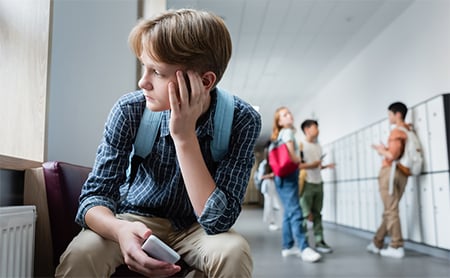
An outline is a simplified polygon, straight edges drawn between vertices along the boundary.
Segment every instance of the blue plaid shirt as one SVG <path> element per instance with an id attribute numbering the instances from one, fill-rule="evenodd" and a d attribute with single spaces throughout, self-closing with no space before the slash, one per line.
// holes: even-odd
<path id="1" fill-rule="evenodd" d="M 160 129 L 150 154 L 138 167 L 136 176 L 127 195 L 126 173 L 135 138 L 145 106 L 145 99 L 141 90 L 123 95 L 113 107 L 105 125 L 103 137 L 97 151 L 96 161 L 90 174 L 82 189 L 76 222 L 86 228 L 85 215 L 87 210 L 95 206 L 106 206 L 115 213 L 125 213 L 166 218 L 170 220 L 176 230 L 185 229 L 197 221 L 208 234 L 215 234 L 229 230 L 239 216 L 254 160 L 254 146 L 261 130 L 261 119 L 259 114 L 248 104 L 234 95 L 235 110 L 228 152 L 221 161 L 215 162 L 212 157 L 210 147 L 214 125 L 214 116 L 216 105 L 215 91 L 213 91 L 210 109 L 201 119 L 196 130 L 202 153 L 209 171 L 216 182 L 217 187 L 208 199 L 202 214 L 198 216 L 195 214 L 187 193 L 176 156 L 175 147 L 169 131 L 170 110 L 163 113 Z"/>

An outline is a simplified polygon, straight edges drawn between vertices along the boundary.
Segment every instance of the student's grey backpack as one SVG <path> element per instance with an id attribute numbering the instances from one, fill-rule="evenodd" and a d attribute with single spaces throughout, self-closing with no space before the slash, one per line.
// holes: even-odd
<path id="1" fill-rule="evenodd" d="M 404 151 L 402 155 L 399 159 L 392 162 L 391 170 L 390 172 L 388 192 L 391 196 L 393 193 L 393 186 L 395 171 L 398 163 L 405 167 L 409 169 L 410 175 L 414 176 L 418 175 L 422 172 L 423 162 L 423 151 L 419 140 L 415 132 L 404 127 L 398 126 L 400 127 L 395 127 L 406 133 L 407 137 L 404 148 Z"/>
<path id="2" fill-rule="evenodd" d="M 211 151 L 214 161 L 219 161 L 224 157 L 228 150 L 234 112 L 234 99 L 232 95 L 222 89 L 216 88 L 217 100 L 216 109 L 214 117 L 214 132 L 211 144 Z M 133 146 L 134 150 L 131 159 L 130 165 L 127 171 L 128 179 L 128 184 L 131 185 L 135 177 L 139 165 L 150 153 L 152 149 L 161 121 L 162 112 L 154 112 L 146 108 L 145 109 Z"/>
<path id="3" fill-rule="evenodd" d="M 396 127 L 403 131 L 407 134 L 407 137 L 405 145 L 403 156 L 397 161 L 402 165 L 408 168 L 412 176 L 418 175 L 422 172 L 423 160 L 423 155 L 421 145 L 419 140 L 416 134 L 413 130 L 409 130 L 404 127 Z"/>

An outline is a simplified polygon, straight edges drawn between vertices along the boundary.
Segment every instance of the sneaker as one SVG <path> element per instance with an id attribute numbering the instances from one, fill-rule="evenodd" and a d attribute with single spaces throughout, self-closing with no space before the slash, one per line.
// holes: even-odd
<path id="1" fill-rule="evenodd" d="M 307 247 L 301 253 L 301 257 L 303 261 L 308 262 L 315 262 L 321 259 L 321 255 L 312 249 L 313 248 Z"/>
<path id="2" fill-rule="evenodd" d="M 270 224 L 269 226 L 269 230 L 272 231 L 276 231 L 280 229 L 280 227 L 278 225 L 274 224 Z"/>
<path id="3" fill-rule="evenodd" d="M 327 245 L 324 241 L 323 241 L 316 243 L 315 248 L 318 252 L 325 253 L 331 253 L 332 251 L 331 247 Z"/>
<path id="4" fill-rule="evenodd" d="M 372 241 L 366 248 L 367 251 L 375 254 L 379 254 L 380 253 L 380 249 L 376 247 L 374 243 Z"/>
<path id="5" fill-rule="evenodd" d="M 394 248 L 390 246 L 388 248 L 380 250 L 380 255 L 386 257 L 399 258 L 403 258 L 404 256 L 404 248 L 402 247 Z"/>
<path id="6" fill-rule="evenodd" d="M 292 256 L 301 256 L 302 252 L 298 249 L 299 248 L 295 246 L 293 247 L 292 247 L 288 249 L 283 249 L 281 252 L 283 257 Z"/>

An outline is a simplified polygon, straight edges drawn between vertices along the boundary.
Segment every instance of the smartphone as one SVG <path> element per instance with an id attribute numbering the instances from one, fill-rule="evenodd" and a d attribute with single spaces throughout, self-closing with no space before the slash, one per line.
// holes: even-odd
<path id="1" fill-rule="evenodd" d="M 324 154 L 322 154 L 320 158 L 320 160 L 323 160 L 326 155 L 326 153 Z"/>
<path id="2" fill-rule="evenodd" d="M 149 256 L 162 261 L 168 262 L 173 264 L 175 263 L 180 259 L 180 255 L 176 252 L 170 247 L 154 235 L 150 235 L 150 237 L 146 240 L 142 246 L 142 248 Z"/>

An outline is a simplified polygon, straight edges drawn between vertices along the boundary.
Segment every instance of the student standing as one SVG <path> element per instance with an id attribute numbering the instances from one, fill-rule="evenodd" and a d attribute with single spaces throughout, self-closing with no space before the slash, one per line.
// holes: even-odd
<path id="1" fill-rule="evenodd" d="M 276 189 L 274 179 L 274 174 L 268 162 L 268 151 L 270 140 L 264 149 L 264 159 L 260 163 L 254 177 L 255 186 L 260 190 L 264 197 L 263 222 L 268 223 L 270 232 L 281 229 L 283 210 L 282 204 Z"/>
<path id="2" fill-rule="evenodd" d="M 186 263 L 209 277 L 251 277 L 253 265 L 250 248 L 246 239 L 231 229 L 240 214 L 254 159 L 253 149 L 261 128 L 260 115 L 247 103 L 233 95 L 234 110 L 229 148 L 223 159 L 214 161 L 210 147 L 211 139 L 214 135 L 214 116 L 217 111 L 217 84 L 223 75 L 231 55 L 231 38 L 223 20 L 212 13 L 187 9 L 174 11 L 170 10 L 153 18 L 141 21 L 132 30 L 129 38 L 131 47 L 142 64 L 144 71 L 138 85 L 142 90 L 126 94 L 117 101 L 108 117 L 92 171 L 82 189 L 76 221 L 84 228 L 73 240 L 61 257 L 55 276 L 88 277 L 110 277 L 118 266 L 125 263 L 130 269 L 148 277 L 168 277 L 180 271 L 180 266 L 151 258 L 140 248 L 146 238 L 154 234 L 178 252 Z M 145 109 L 162 112 L 160 125 L 150 155 L 142 161 L 127 195 L 121 194 L 127 178 L 126 174 L 138 127 Z M 190 81 L 185 80 L 185 72 Z"/>
<path id="3" fill-rule="evenodd" d="M 408 169 L 397 163 L 395 171 L 393 183 L 393 190 L 392 195 L 389 191 L 389 183 L 391 167 L 394 160 L 398 160 L 403 154 L 407 137 L 406 133 L 398 127 L 403 127 L 409 130 L 411 129 L 404 121 L 407 113 L 407 109 L 406 105 L 400 102 L 395 102 L 388 106 L 388 114 L 389 122 L 395 126 L 390 133 L 386 147 L 382 144 L 372 146 L 377 151 L 379 155 L 383 157 L 382 164 L 378 179 L 379 183 L 379 190 L 384 207 L 383 217 L 382 222 L 377 230 L 372 242 L 367 247 L 367 251 L 387 257 L 404 258 L 403 238 L 401 230 L 399 214 L 399 203 L 404 191 L 408 177 Z M 384 239 L 389 234 L 391 238 L 388 248 L 382 249 L 384 245 Z"/>
<path id="4" fill-rule="evenodd" d="M 284 257 L 292 255 L 296 255 L 301 257 L 303 261 L 310 262 L 317 262 L 321 257 L 321 255 L 308 246 L 304 229 L 302 223 L 303 218 L 301 209 L 299 203 L 298 195 L 299 195 L 298 181 L 299 169 L 284 177 L 275 176 L 275 182 L 278 193 L 283 204 L 284 211 L 282 229 L 282 256 Z M 299 148 L 295 137 L 294 118 L 290 111 L 285 107 L 281 107 L 276 110 L 274 117 L 273 130 L 270 140 L 275 141 L 279 140 L 287 145 L 290 157 L 293 162 L 299 164 L 301 160 L 299 154 Z"/>
<path id="5" fill-rule="evenodd" d="M 314 237 L 316 250 L 323 253 L 329 253 L 333 251 L 324 241 L 322 218 L 321 212 L 323 207 L 323 199 L 324 195 L 323 190 L 323 183 L 321 173 L 322 169 L 335 167 L 334 163 L 322 165 L 323 154 L 321 145 L 318 142 L 319 130 L 317 121 L 308 119 L 301 124 L 301 129 L 305 135 L 305 139 L 302 143 L 303 160 L 299 167 L 306 170 L 306 176 L 305 181 L 300 199 L 300 203 L 305 221 L 304 225 L 306 226 L 306 221 L 311 221 L 313 224 Z"/>

